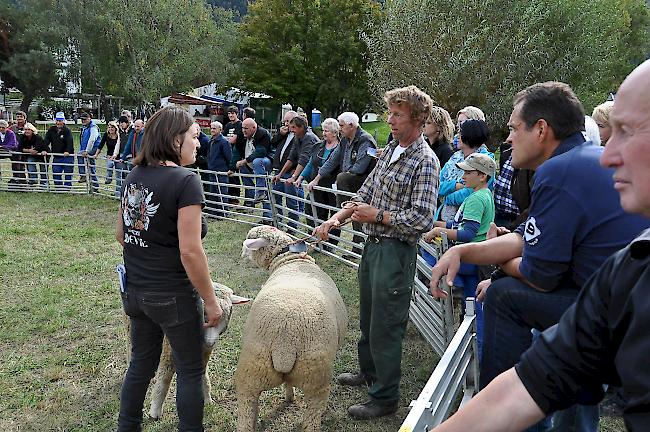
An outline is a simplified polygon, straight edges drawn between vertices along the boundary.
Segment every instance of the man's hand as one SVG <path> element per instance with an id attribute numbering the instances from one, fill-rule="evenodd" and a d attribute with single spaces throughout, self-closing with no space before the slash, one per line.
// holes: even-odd
<path id="1" fill-rule="evenodd" d="M 461 256 L 460 249 L 456 246 L 451 248 L 438 260 L 437 264 L 433 267 L 430 285 L 431 295 L 436 298 L 445 298 L 449 294 L 439 288 L 439 284 L 442 277 L 446 275 L 446 283 L 451 287 L 460 267 Z"/>
<path id="2" fill-rule="evenodd" d="M 280 135 L 283 136 L 287 135 L 289 131 L 289 127 L 287 126 L 281 126 L 279 130 Z"/>
<path id="3" fill-rule="evenodd" d="M 232 170 L 228 170 L 226 174 L 227 174 L 228 178 L 229 177 L 233 176 L 234 172 Z"/>
<path id="4" fill-rule="evenodd" d="M 329 238 L 329 231 L 333 228 L 340 226 L 340 221 L 337 219 L 329 219 L 314 229 L 312 235 L 319 239 L 326 242 Z"/>
<path id="5" fill-rule="evenodd" d="M 486 235 L 486 240 L 489 240 L 496 237 L 507 234 L 511 232 L 510 230 L 504 227 L 499 227 L 493 222 L 491 222 L 488 231 Z"/>
<path id="6" fill-rule="evenodd" d="M 82 151 L 82 153 L 81 153 L 83 157 L 87 157 L 88 156 L 88 152 L 86 151 Z"/>
<path id="7" fill-rule="evenodd" d="M 228 136 L 227 138 L 230 144 L 233 145 L 235 144 L 237 140 L 237 136 L 235 135 L 231 135 L 233 136 Z"/>
<path id="8" fill-rule="evenodd" d="M 248 162 L 244 159 L 240 160 L 236 162 L 236 167 L 239 168 L 240 168 L 246 164 Z"/>
<path id="9" fill-rule="evenodd" d="M 69 156 L 69 152 L 64 152 L 63 155 L 65 156 Z"/>
<path id="10" fill-rule="evenodd" d="M 214 303 L 205 302 L 204 307 L 206 318 L 205 316 L 206 322 L 204 323 L 204 327 L 212 327 L 216 326 L 219 322 L 223 314 L 222 308 L 216 300 Z"/>
<path id="11" fill-rule="evenodd" d="M 317 182 L 314 180 L 310 182 L 309 182 L 307 186 L 308 191 L 311 192 L 313 191 L 314 186 L 317 186 Z"/>
<path id="12" fill-rule="evenodd" d="M 277 183 L 281 182 L 281 178 L 280 174 L 275 175 L 272 179 L 272 183 L 274 184 L 278 184 Z"/>
<path id="13" fill-rule="evenodd" d="M 354 211 L 351 217 L 353 221 L 361 223 L 376 223 L 376 218 L 379 210 L 373 206 L 365 203 L 358 203 L 354 207 Z"/>
<path id="14" fill-rule="evenodd" d="M 465 188 L 465 185 L 462 183 L 458 182 L 457 184 L 456 182 L 455 190 L 457 191 L 461 190 Z"/>
<path id="15" fill-rule="evenodd" d="M 487 291 L 491 284 L 491 279 L 486 279 L 478 283 L 476 290 L 476 300 L 480 302 L 483 302 L 485 298 Z"/>

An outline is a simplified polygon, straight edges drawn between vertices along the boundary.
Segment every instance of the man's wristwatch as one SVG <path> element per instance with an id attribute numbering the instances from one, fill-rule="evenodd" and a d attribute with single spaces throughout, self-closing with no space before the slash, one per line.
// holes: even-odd
<path id="1" fill-rule="evenodd" d="M 384 218 L 384 212 L 380 210 L 377 214 L 375 219 L 376 221 L 376 223 L 380 224 L 383 222 Z"/>

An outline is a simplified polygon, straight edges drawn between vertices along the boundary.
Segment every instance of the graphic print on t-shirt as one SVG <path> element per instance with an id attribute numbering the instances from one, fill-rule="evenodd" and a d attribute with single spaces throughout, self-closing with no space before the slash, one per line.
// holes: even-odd
<path id="1" fill-rule="evenodd" d="M 125 190 L 122 202 L 124 226 L 134 234 L 139 235 L 139 231 L 148 230 L 149 225 L 151 220 L 155 215 L 160 205 L 152 202 L 153 196 L 153 192 L 149 192 L 149 189 L 140 184 L 131 183 Z"/>
<path id="2" fill-rule="evenodd" d="M 527 221 L 525 226 L 524 233 L 524 239 L 529 245 L 534 246 L 539 240 L 538 238 L 541 234 L 541 232 L 537 226 L 535 218 L 531 216 Z"/>

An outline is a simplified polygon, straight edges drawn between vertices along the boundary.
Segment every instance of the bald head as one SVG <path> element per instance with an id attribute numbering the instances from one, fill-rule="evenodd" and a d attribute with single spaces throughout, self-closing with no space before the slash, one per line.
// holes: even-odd
<path id="1" fill-rule="evenodd" d="M 250 118 L 247 118 L 243 120 L 242 125 L 242 132 L 245 138 L 249 139 L 250 138 L 254 135 L 257 129 L 257 124 L 254 119 Z"/>
<path id="2" fill-rule="evenodd" d="M 140 119 L 139 119 L 135 121 L 133 125 L 134 125 L 134 129 L 135 133 L 139 133 L 144 127 L 144 122 Z"/>
<path id="3" fill-rule="evenodd" d="M 617 94 L 609 121 L 612 128 L 612 134 L 601 157 L 601 165 L 615 169 L 614 178 L 616 188 L 620 195 L 621 204 L 626 212 L 637 213 L 650 217 L 650 149 L 650 85 L 650 59 L 634 70 L 623 82 Z"/>

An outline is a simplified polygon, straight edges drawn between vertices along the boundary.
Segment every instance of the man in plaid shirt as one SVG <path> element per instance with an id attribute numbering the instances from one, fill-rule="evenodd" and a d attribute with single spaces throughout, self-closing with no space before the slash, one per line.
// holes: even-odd
<path id="1" fill-rule="evenodd" d="M 432 109 L 430 96 L 413 86 L 388 91 L 384 98 L 388 108 L 388 120 L 394 140 L 388 144 L 375 167 L 352 200 L 330 219 L 315 229 L 315 235 L 324 240 L 328 239 L 328 232 L 349 218 L 362 224 L 363 233 L 368 234 L 358 271 L 360 294 L 360 319 L 361 337 L 358 343 L 359 373 L 344 373 L 336 379 L 342 385 L 368 385 L 369 401 L 351 406 L 347 412 L 356 419 L 369 419 L 395 413 L 398 407 L 401 370 L 402 341 L 406 328 L 417 254 L 416 243 L 421 235 L 433 227 L 435 205 L 438 191 L 440 163 L 422 136 L 422 128 Z"/>

